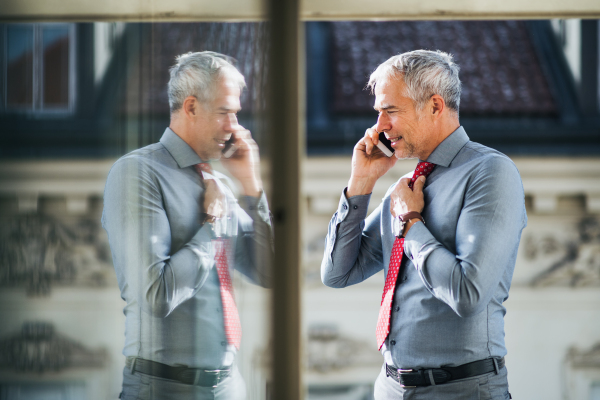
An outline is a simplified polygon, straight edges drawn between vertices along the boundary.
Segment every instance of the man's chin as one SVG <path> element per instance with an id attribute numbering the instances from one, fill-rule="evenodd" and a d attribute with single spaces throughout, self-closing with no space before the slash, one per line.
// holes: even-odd
<path id="1" fill-rule="evenodd" d="M 394 156 L 398 159 L 403 160 L 413 158 L 415 157 L 409 154 L 406 154 L 406 152 L 397 151 L 397 149 L 394 154 Z"/>
<path id="2" fill-rule="evenodd" d="M 222 153 L 221 149 L 218 149 L 210 154 L 209 156 L 209 160 L 206 161 L 216 161 L 221 159 L 222 157 Z"/>
<path id="3" fill-rule="evenodd" d="M 403 160 L 417 158 L 419 157 L 415 154 L 415 150 L 414 146 L 402 146 L 402 148 L 396 148 L 395 151 L 394 155 L 395 155 L 397 159 Z"/>

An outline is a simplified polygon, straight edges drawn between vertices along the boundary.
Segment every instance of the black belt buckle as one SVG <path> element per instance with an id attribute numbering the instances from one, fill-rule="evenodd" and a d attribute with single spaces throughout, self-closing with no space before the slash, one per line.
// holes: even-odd
<path id="1" fill-rule="evenodd" d="M 212 382 L 210 385 L 214 388 L 216 388 L 220 380 L 222 370 L 196 370 L 195 372 L 194 385 L 206 386 L 201 384 L 201 379 L 203 374 L 206 374 L 207 378 L 211 378 Z"/>
<path id="2" fill-rule="evenodd" d="M 398 376 L 398 381 L 401 387 L 406 388 L 413 388 L 417 386 L 412 386 L 404 385 L 402 382 L 402 381 L 401 377 L 404 372 L 404 374 L 408 373 L 415 372 L 414 369 L 399 369 L 397 370 Z"/>

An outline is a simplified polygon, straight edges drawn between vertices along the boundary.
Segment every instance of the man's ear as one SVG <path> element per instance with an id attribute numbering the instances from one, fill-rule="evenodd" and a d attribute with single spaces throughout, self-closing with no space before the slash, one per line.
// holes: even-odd
<path id="1" fill-rule="evenodd" d="M 436 119 L 440 117 L 445 111 L 445 102 L 443 98 L 439 95 L 436 94 L 431 97 L 430 101 L 430 105 L 431 115 Z"/>
<path id="2" fill-rule="evenodd" d="M 197 99 L 193 96 L 187 96 L 183 103 L 182 110 L 187 119 L 193 119 L 197 116 L 198 112 L 199 103 Z"/>

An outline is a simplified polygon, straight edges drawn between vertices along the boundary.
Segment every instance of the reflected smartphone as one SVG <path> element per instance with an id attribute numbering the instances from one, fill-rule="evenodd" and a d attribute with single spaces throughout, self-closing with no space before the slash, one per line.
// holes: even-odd
<path id="1" fill-rule="evenodd" d="M 222 156 L 225 158 L 229 158 L 237 151 L 238 147 L 234 142 L 235 142 L 235 138 L 233 134 L 232 134 L 229 140 L 225 143 L 225 147 L 222 151 Z"/>
<path id="2" fill-rule="evenodd" d="M 391 145 L 391 141 L 386 137 L 384 132 L 380 132 L 379 135 L 379 141 L 376 146 L 387 156 L 390 157 L 394 154 L 395 150 Z"/>

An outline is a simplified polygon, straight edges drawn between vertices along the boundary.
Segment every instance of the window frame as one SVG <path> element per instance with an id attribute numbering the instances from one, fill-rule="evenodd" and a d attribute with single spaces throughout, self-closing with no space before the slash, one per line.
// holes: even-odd
<path id="1" fill-rule="evenodd" d="M 0 90 L 1 94 L 0 109 L 5 114 L 22 114 L 43 117 L 59 117 L 70 116 L 74 114 L 77 94 L 76 63 L 76 27 L 75 23 L 58 22 L 54 23 L 34 23 L 4 24 L 0 25 L 1 59 L 1 69 L 2 73 Z M 7 66 L 8 58 L 8 28 L 11 24 L 33 28 L 33 65 L 32 94 L 33 100 L 31 106 L 17 106 L 9 105 L 7 95 L 8 70 Z M 43 30 L 49 27 L 66 27 L 68 31 L 69 44 L 68 77 L 68 102 L 66 107 L 46 106 L 44 102 L 44 68 L 43 45 Z"/>

